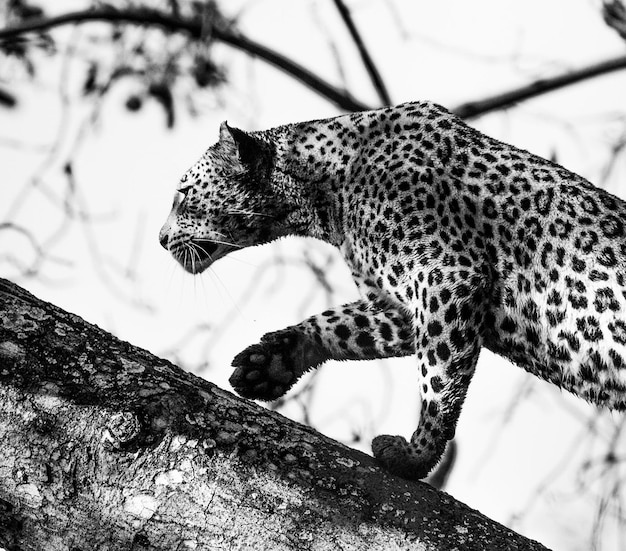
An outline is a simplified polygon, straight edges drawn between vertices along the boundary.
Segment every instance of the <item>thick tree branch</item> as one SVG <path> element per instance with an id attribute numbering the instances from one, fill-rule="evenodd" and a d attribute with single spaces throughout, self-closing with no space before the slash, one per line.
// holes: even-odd
<path id="1" fill-rule="evenodd" d="M 98 21 L 160 27 L 172 32 L 186 32 L 198 40 L 208 34 L 215 39 L 260 59 L 300 81 L 308 87 L 340 108 L 347 111 L 359 111 L 371 109 L 368 105 L 361 103 L 345 90 L 341 90 L 330 84 L 299 64 L 291 60 L 285 56 L 250 39 L 241 33 L 219 27 L 215 25 L 207 32 L 206 24 L 210 22 L 178 17 L 155 10 L 141 9 L 132 9 L 120 10 L 104 7 L 97 9 L 73 12 L 36 20 L 30 20 L 11 28 L 0 29 L 0 40 L 9 40 L 31 32 L 41 32 L 60 26 Z"/>
<path id="2" fill-rule="evenodd" d="M 0 548 L 25 550 L 110 549 L 252 549 L 297 550 L 328 549 L 518 550 L 538 551 L 546 548 L 522 537 L 425 484 L 405 481 L 381 472 L 371 457 L 339 444 L 307 428 L 220 389 L 53 306 L 43 302 L 6 280 L 0 280 Z"/>
<path id="3" fill-rule="evenodd" d="M 621 56 L 596 63 L 582 68 L 569 71 L 563 74 L 537 80 L 529 84 L 485 99 L 464 103 L 451 110 L 462 118 L 469 119 L 478 117 L 493 111 L 509 108 L 521 102 L 570 85 L 626 68 L 626 56 Z"/>
<path id="4" fill-rule="evenodd" d="M 343 0 L 334 0 L 336 6 L 355 44 L 363 62 L 373 84 L 383 105 L 392 105 L 392 101 L 387 89 L 379 72 L 371 57 L 367 48 L 353 20 L 349 10 L 346 6 Z"/>

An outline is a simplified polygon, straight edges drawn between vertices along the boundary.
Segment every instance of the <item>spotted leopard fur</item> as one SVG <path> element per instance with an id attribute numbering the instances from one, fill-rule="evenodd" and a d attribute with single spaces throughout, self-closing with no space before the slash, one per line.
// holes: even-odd
<path id="1" fill-rule="evenodd" d="M 598 405 L 624 411 L 626 405 L 626 203 L 556 164 L 481 134 L 435 103 L 421 102 L 248 133 L 221 124 L 220 138 L 182 178 L 170 216 L 161 231 L 160 241 L 188 271 L 196 274 L 231 251 L 289 235 L 312 236 L 337 246 L 350 266 L 363 299 L 311 317 L 301 323 L 267 335 L 234 358 L 233 388 L 246 397 L 272 401 L 285 393 L 303 373 L 329 359 L 367 359 L 415 354 L 422 402 L 419 426 L 408 442 L 400 436 L 377 436 L 372 443 L 374 455 L 388 470 L 408 478 L 422 478 L 435 466 L 454 430 L 481 348 L 485 346 L 529 371 Z"/>

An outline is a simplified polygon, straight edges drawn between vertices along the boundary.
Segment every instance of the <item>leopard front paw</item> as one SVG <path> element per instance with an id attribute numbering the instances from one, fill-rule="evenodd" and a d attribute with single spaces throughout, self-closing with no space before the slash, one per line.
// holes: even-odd
<path id="1" fill-rule="evenodd" d="M 299 335 L 287 330 L 266 334 L 258 344 L 251 345 L 235 357 L 231 365 L 236 368 L 228 380 L 237 393 L 246 398 L 263 400 L 267 401 L 276 399 L 286 393 L 304 371 L 303 366 L 298 366 L 296 360 L 299 355 Z"/>
<path id="2" fill-rule="evenodd" d="M 372 442 L 372 450 L 375 458 L 383 467 L 383 468 L 391 473 L 406 479 L 414 480 L 418 480 L 426 477 L 436 462 L 427 456 L 421 457 L 420 450 L 417 449 L 404 438 L 400 436 L 381 435 L 374 438 Z"/>

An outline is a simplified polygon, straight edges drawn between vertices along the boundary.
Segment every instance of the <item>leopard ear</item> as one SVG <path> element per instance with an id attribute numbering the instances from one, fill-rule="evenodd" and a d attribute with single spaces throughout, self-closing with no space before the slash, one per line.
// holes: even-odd
<path id="1" fill-rule="evenodd" d="M 264 164 L 267 159 L 269 153 L 267 144 L 262 141 L 239 129 L 229 126 L 225 120 L 220 126 L 220 135 L 219 144 L 226 150 L 237 154 L 243 164 L 254 168 L 260 164 Z"/>
<path id="2" fill-rule="evenodd" d="M 228 125 L 227 121 L 223 121 L 220 126 L 219 133 L 219 143 L 224 146 L 235 147 L 234 139 L 231 132 L 232 130 Z"/>

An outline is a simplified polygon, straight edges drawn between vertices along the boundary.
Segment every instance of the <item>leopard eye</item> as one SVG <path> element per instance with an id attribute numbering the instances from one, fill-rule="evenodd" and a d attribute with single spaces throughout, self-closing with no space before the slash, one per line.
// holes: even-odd
<path id="1" fill-rule="evenodd" d="M 192 184 L 188 184 L 182 186 L 176 190 L 174 197 L 173 204 L 173 208 L 184 201 L 192 187 Z"/>
<path id="2" fill-rule="evenodd" d="M 186 197 L 189 192 L 189 191 L 193 186 L 193 184 L 186 184 L 177 189 L 178 194 L 179 193 L 184 197 Z"/>

